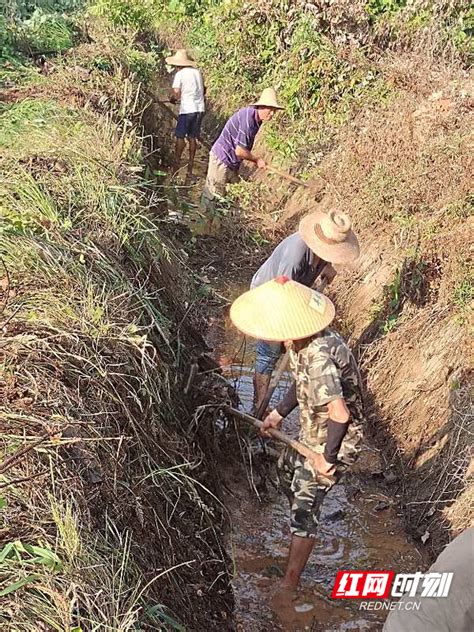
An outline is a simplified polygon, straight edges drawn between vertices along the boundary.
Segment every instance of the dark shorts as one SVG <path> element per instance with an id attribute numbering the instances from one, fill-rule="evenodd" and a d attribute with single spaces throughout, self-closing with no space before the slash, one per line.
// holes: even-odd
<path id="1" fill-rule="evenodd" d="M 204 113 L 202 112 L 193 112 L 195 113 L 181 114 L 179 116 L 175 131 L 175 136 L 178 138 L 183 138 L 187 137 L 192 138 L 198 138 L 200 134 L 202 120 Z"/>
<path id="2" fill-rule="evenodd" d="M 341 479 L 346 466 L 338 466 L 335 473 L 329 476 L 314 473 L 307 464 L 306 459 L 292 448 L 286 447 L 280 456 L 278 464 L 278 476 L 281 490 L 285 493 L 290 503 L 290 527 L 291 533 L 300 537 L 316 537 L 318 528 L 321 507 L 327 493 Z"/>

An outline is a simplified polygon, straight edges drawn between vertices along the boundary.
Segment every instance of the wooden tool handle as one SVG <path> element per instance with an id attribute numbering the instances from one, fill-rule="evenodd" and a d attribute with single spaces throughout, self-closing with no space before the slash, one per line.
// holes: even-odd
<path id="1" fill-rule="evenodd" d="M 275 439 L 295 449 L 299 453 L 306 458 L 312 458 L 316 453 L 312 450 L 302 443 L 292 438 L 288 435 L 276 429 L 268 429 L 268 433 Z M 250 415 L 237 410 L 228 405 L 224 405 L 223 408 L 226 412 L 238 419 L 249 423 L 260 430 L 263 424 L 263 422 Z"/>
<path id="2" fill-rule="evenodd" d="M 304 187 L 309 188 L 309 184 L 274 167 L 270 165 L 266 165 L 266 170 L 294 183 L 300 186 Z"/>
<path id="3" fill-rule="evenodd" d="M 281 377 L 288 367 L 289 363 L 290 354 L 289 349 L 281 359 L 280 363 L 277 369 L 272 377 L 266 393 L 264 398 L 256 413 L 256 418 L 261 420 L 264 413 L 281 378 Z"/>

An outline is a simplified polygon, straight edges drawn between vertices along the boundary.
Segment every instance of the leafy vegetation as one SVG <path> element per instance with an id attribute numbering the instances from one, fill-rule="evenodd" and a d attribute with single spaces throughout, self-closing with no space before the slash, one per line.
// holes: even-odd
<path id="1" fill-rule="evenodd" d="M 396 13 L 398 11 L 402 8 L 406 6 L 408 0 L 368 0 L 365 5 L 365 8 L 368 14 L 375 17 L 380 15 L 389 13 L 390 14 Z"/>
<path id="2" fill-rule="evenodd" d="M 377 324 L 379 333 L 385 335 L 393 331 L 400 322 L 401 314 L 406 303 L 419 306 L 426 304 L 430 290 L 426 276 L 427 264 L 416 256 L 406 258 L 401 266 L 396 268 L 392 281 L 385 287 L 383 296 L 380 301 L 372 306 L 372 320 Z"/>
<path id="3" fill-rule="evenodd" d="M 453 301 L 462 315 L 468 308 L 472 310 L 474 298 L 474 280 L 472 276 L 465 278 L 458 282 L 453 292 Z"/>
<path id="4" fill-rule="evenodd" d="M 152 29 L 155 24 L 160 13 L 160 3 L 149 0 L 138 0 L 131 2 L 128 0 L 97 0 L 92 6 L 90 10 L 91 14 L 106 18 L 115 25 L 128 27 L 146 32 Z"/>
<path id="5" fill-rule="evenodd" d="M 335 44 L 317 29 L 313 18 L 302 10 L 297 11 L 289 27 L 284 5 L 272 4 L 270 11 L 260 9 L 258 5 L 230 2 L 210 7 L 201 19 L 195 19 L 188 32 L 189 44 L 196 52 L 209 80 L 211 96 L 224 114 L 228 115 L 244 102 L 251 102 L 263 87 L 273 85 L 277 87 L 280 99 L 287 108 L 267 130 L 266 139 L 270 147 L 284 158 L 293 161 L 303 157 L 310 163 L 316 161 L 321 148 L 325 147 L 340 124 L 344 122 L 352 108 L 362 104 L 366 106 L 387 98 L 390 91 L 377 71 L 372 68 L 361 51 L 350 60 L 339 55 Z"/>
<path id="6" fill-rule="evenodd" d="M 72 47 L 77 30 L 75 25 L 65 11 L 71 11 L 78 8 L 81 3 L 64 1 L 59 3 L 45 2 L 20 2 L 10 3 L 9 10 L 0 20 L 3 34 L 0 38 L 0 57 L 8 57 L 17 48 L 28 54 L 35 53 L 55 53 L 67 50 Z"/>

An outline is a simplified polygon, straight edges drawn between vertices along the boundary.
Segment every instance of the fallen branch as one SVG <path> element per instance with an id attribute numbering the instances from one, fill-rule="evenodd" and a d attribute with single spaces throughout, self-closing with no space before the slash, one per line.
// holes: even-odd
<path id="1" fill-rule="evenodd" d="M 0 483 L 0 489 L 3 489 L 10 486 L 15 485 L 21 484 L 43 476 L 50 475 L 50 471 L 49 470 L 45 472 L 40 472 L 33 475 L 21 478 L 15 479 L 12 480 L 4 483 Z"/>
<path id="2" fill-rule="evenodd" d="M 199 370 L 199 366 L 196 361 L 191 364 L 188 377 L 183 393 L 186 395 L 188 394 L 190 389 Z"/>

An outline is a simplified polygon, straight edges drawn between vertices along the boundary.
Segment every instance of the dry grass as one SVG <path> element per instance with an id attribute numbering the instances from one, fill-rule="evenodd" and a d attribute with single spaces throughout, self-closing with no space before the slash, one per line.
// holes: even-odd
<path id="1" fill-rule="evenodd" d="M 224 520 L 215 492 L 216 472 L 206 465 L 213 449 L 204 427 L 195 432 L 192 444 L 186 440 L 188 409 L 179 392 L 194 341 L 175 306 L 188 298 L 183 261 L 176 275 L 177 259 L 162 239 L 158 220 L 149 208 L 149 184 L 143 178 L 138 118 L 144 102 L 136 81 L 106 73 L 88 86 L 78 84 L 66 58 L 50 79 L 51 93 L 42 85 L 38 97 L 31 88 L 26 99 L 13 88 L 1 111 L 0 245 L 1 265 L 0 411 L 2 462 L 0 467 L 1 527 L 3 547 L 0 551 L 2 611 L 0 621 L 7 630 L 141 629 L 225 628 L 227 613 L 226 565 L 218 532 Z M 109 86 L 96 110 L 98 84 Z"/>

